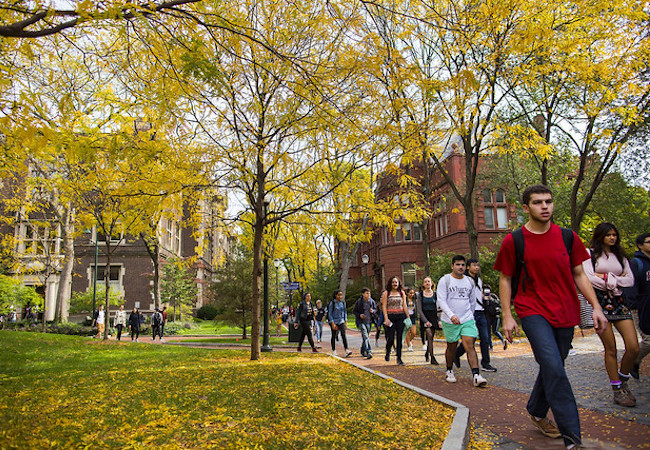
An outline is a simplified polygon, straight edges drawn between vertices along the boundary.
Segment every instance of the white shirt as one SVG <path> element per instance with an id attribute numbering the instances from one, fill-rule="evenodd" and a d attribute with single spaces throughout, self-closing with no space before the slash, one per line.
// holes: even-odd
<path id="1" fill-rule="evenodd" d="M 464 275 L 462 279 L 458 279 L 448 274 L 439 279 L 437 293 L 437 302 L 439 307 L 442 311 L 441 320 L 447 323 L 452 323 L 451 318 L 454 314 L 457 316 L 461 323 L 474 319 L 474 312 L 479 291 L 474 282 L 470 277 Z"/>

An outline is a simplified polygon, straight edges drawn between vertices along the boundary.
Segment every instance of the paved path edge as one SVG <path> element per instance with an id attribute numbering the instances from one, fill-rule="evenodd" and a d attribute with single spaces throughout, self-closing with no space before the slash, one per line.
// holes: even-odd
<path id="1" fill-rule="evenodd" d="M 449 432 L 443 443 L 442 450 L 465 450 L 469 442 L 470 420 L 470 412 L 468 407 L 441 396 L 394 378 L 341 357 L 335 356 L 330 354 L 329 356 L 379 377 L 395 383 L 401 386 L 433 400 L 447 405 L 455 409 L 455 414 Z"/>

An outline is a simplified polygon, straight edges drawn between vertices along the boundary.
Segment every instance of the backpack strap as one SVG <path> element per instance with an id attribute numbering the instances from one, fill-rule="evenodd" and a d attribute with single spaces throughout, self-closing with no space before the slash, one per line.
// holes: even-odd
<path id="1" fill-rule="evenodd" d="M 524 237 L 522 227 L 512 231 L 511 234 L 513 239 L 515 250 L 515 270 L 511 280 L 511 298 L 513 301 L 519 289 L 519 282 L 521 278 L 522 268 L 524 271 L 524 277 L 529 279 L 527 270 L 525 266 L 524 257 Z M 522 281 L 522 291 L 525 291 L 525 279 Z"/>

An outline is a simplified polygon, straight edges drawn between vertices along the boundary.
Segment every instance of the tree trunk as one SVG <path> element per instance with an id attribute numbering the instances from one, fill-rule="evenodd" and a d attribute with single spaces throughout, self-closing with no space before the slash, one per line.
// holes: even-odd
<path id="1" fill-rule="evenodd" d="M 352 253 L 350 241 L 346 240 L 347 241 L 339 241 L 339 249 L 341 269 L 341 273 L 339 281 L 339 288 L 337 288 L 343 292 L 343 296 L 345 299 L 346 290 L 348 281 L 350 265 L 351 265 Z"/>
<path id="2" fill-rule="evenodd" d="M 67 322 L 69 314 L 69 304 L 71 293 L 72 275 L 74 264 L 74 241 L 72 221 L 71 218 L 72 214 L 70 209 L 66 209 L 65 218 L 61 228 L 62 230 L 62 237 L 64 248 L 64 257 L 63 266 L 61 271 L 57 293 L 55 322 Z"/>
<path id="3" fill-rule="evenodd" d="M 253 287 L 252 291 L 251 320 L 251 360 L 259 360 L 261 348 L 260 345 L 260 289 L 262 274 L 262 261 L 263 257 L 262 250 L 264 226 L 261 207 L 254 227 L 253 256 Z"/>

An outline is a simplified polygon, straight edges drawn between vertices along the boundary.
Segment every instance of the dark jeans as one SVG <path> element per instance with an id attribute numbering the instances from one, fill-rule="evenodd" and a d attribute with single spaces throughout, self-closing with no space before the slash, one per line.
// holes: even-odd
<path id="1" fill-rule="evenodd" d="M 490 366 L 490 355 L 489 353 L 491 345 L 491 335 L 489 326 L 484 310 L 478 310 L 474 312 L 474 319 L 479 333 L 481 357 L 481 366 L 486 367 Z M 456 358 L 460 358 L 465 352 L 464 346 L 460 342 L 456 350 Z"/>
<path id="2" fill-rule="evenodd" d="M 307 337 L 311 348 L 314 348 L 314 344 L 311 331 L 311 321 L 300 321 L 301 332 L 300 335 L 299 341 L 298 348 L 301 348 L 304 340 L 305 335 Z"/>
<path id="3" fill-rule="evenodd" d="M 165 327 L 164 323 L 160 325 L 160 336 L 162 339 L 164 332 L 164 327 Z"/>
<path id="4" fill-rule="evenodd" d="M 160 326 L 152 326 L 153 340 L 155 340 L 155 337 L 158 336 L 160 337 L 158 338 L 162 338 L 162 334 L 160 330 Z"/>
<path id="5" fill-rule="evenodd" d="M 521 319 L 522 327 L 527 336 L 535 358 L 540 367 L 539 373 L 536 380 L 527 405 L 527 410 L 531 415 L 541 418 L 546 417 L 550 407 L 566 445 L 581 442 L 581 435 L 578 411 L 576 403 L 569 380 L 564 367 L 564 361 L 570 349 L 574 331 L 573 328 L 554 328 L 542 315 L 532 315 Z"/>
<path id="6" fill-rule="evenodd" d="M 117 326 L 116 324 L 117 334 L 117 339 L 120 340 L 121 340 L 121 335 L 123 327 L 123 324 L 118 324 Z"/>
<path id="7" fill-rule="evenodd" d="M 389 321 L 392 322 L 392 326 L 388 327 L 384 322 L 387 343 L 386 344 L 386 354 L 390 353 L 392 345 L 395 341 L 396 351 L 396 355 L 399 360 L 401 360 L 404 325 L 404 321 L 406 317 L 405 313 L 399 314 L 388 314 Z"/>
<path id="8" fill-rule="evenodd" d="M 139 327 L 131 326 L 131 339 L 138 339 L 140 330 Z"/>
<path id="9" fill-rule="evenodd" d="M 343 343 L 344 349 L 347 350 L 348 348 L 348 344 L 346 334 L 346 325 L 347 324 L 343 323 L 337 325 L 337 330 L 332 329 L 331 338 L 331 343 L 332 351 L 336 350 L 335 345 L 337 337 L 340 333 Z"/>

